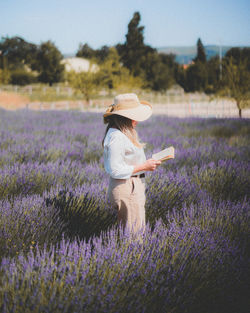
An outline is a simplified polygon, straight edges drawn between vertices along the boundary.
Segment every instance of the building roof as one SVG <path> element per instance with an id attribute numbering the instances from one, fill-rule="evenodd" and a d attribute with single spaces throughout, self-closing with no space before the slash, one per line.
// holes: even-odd
<path id="1" fill-rule="evenodd" d="M 87 59 L 82 58 L 78 57 L 72 57 L 70 58 L 66 58 L 61 61 L 61 63 L 65 65 L 65 69 L 67 72 L 72 71 L 74 71 L 78 73 L 81 72 L 87 72 L 89 71 L 94 72 L 98 71 L 99 67 L 96 64 L 92 63 Z"/>

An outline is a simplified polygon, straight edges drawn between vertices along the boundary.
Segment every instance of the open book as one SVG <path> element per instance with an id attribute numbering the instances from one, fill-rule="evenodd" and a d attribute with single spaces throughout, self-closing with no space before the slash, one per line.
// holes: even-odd
<path id="1" fill-rule="evenodd" d="M 159 152 L 152 155 L 152 158 L 156 160 L 165 161 L 171 159 L 173 159 L 175 156 L 175 150 L 173 146 L 169 147 Z"/>

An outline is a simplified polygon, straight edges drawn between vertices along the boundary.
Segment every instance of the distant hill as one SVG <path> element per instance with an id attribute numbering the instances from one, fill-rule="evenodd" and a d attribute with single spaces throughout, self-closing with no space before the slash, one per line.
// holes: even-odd
<path id="1" fill-rule="evenodd" d="M 73 58 L 77 56 L 76 55 L 75 53 L 66 53 L 64 54 L 63 55 L 64 60 L 65 59 L 69 58 Z"/>
<path id="2" fill-rule="evenodd" d="M 178 46 L 174 47 L 165 47 L 157 48 L 158 52 L 169 54 L 171 54 L 171 53 L 176 55 L 176 61 L 181 64 L 187 64 L 191 62 L 195 57 L 197 53 L 197 47 L 195 46 Z M 206 52 L 207 58 L 208 59 L 216 55 L 219 55 L 219 51 L 220 47 L 217 45 L 206 45 L 208 46 L 204 46 Z M 224 56 L 229 49 L 233 47 L 231 46 L 222 46 L 222 56 Z"/>

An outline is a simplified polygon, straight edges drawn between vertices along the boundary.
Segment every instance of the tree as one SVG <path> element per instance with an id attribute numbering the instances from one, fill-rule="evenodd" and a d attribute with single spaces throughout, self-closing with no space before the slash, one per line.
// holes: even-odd
<path id="1" fill-rule="evenodd" d="M 139 26 L 140 21 L 141 17 L 139 12 L 135 12 L 131 20 L 128 25 L 128 31 L 126 35 L 126 42 L 122 45 L 117 45 L 117 50 L 121 57 L 121 61 L 122 61 L 124 66 L 128 68 L 131 74 L 135 76 L 143 75 L 143 68 L 141 65 L 143 62 L 143 58 L 148 51 L 152 49 L 150 49 L 144 45 L 144 35 L 143 37 L 144 26 Z"/>
<path id="2" fill-rule="evenodd" d="M 64 65 L 60 63 L 63 58 L 62 54 L 60 52 L 55 45 L 50 41 L 49 41 L 42 43 L 38 48 L 38 49 L 36 57 L 36 63 L 33 64 L 33 69 L 38 70 L 40 74 L 39 73 L 38 80 L 45 83 L 49 83 L 50 86 L 54 83 L 61 81 L 63 77 L 64 67 Z"/>
<path id="3" fill-rule="evenodd" d="M 241 48 L 235 47 L 230 49 L 229 49 L 226 54 L 224 58 L 227 59 L 225 58 L 230 59 L 231 57 L 234 63 L 235 64 L 239 65 L 239 63 L 244 62 L 246 62 L 246 68 L 249 72 L 250 70 L 250 49 L 249 47 Z"/>
<path id="4" fill-rule="evenodd" d="M 100 71 L 101 79 L 103 83 L 104 86 L 111 90 L 112 89 L 116 87 L 117 82 L 122 74 L 122 65 L 121 65 L 119 56 L 117 51 L 115 47 L 111 48 L 110 49 L 108 55 L 102 65 Z"/>
<path id="5" fill-rule="evenodd" d="M 134 77 L 130 74 L 128 69 L 122 66 L 118 53 L 115 47 L 111 47 L 107 56 L 102 64 L 100 68 L 100 78 L 104 86 L 110 90 L 114 89 L 118 90 L 122 90 L 140 89 L 143 83 L 139 77 Z"/>
<path id="6" fill-rule="evenodd" d="M 159 58 L 158 65 L 156 68 L 158 67 L 158 71 L 157 71 L 155 76 L 153 89 L 157 91 L 164 91 L 168 89 L 176 82 L 175 77 L 175 71 L 177 68 L 177 64 L 175 61 L 175 56 L 176 55 L 172 54 L 167 55 L 162 53 L 158 54 L 157 52 Z"/>
<path id="7" fill-rule="evenodd" d="M 197 54 L 194 60 L 192 60 L 196 63 L 198 62 L 205 63 L 206 61 L 206 56 L 205 49 L 200 38 L 199 38 L 197 42 Z"/>
<path id="8" fill-rule="evenodd" d="M 149 52 L 143 57 L 145 74 L 144 79 L 145 80 L 144 85 L 145 88 L 149 88 L 153 90 L 162 92 L 170 88 L 175 81 L 174 76 L 174 69 L 172 66 L 172 60 L 173 56 L 169 56 L 165 54 L 160 54 L 156 51 L 152 51 L 154 52 Z"/>
<path id="9" fill-rule="evenodd" d="M 25 65 L 31 65 L 32 61 L 37 50 L 37 49 L 36 45 L 26 42 L 23 38 L 19 37 L 14 37 L 10 38 L 6 37 L 1 39 L 0 46 L 0 68 L 5 69 L 3 68 L 10 70 L 16 70 L 21 68 L 23 69 Z"/>
<path id="10" fill-rule="evenodd" d="M 197 54 L 195 58 L 193 60 L 193 64 L 192 64 L 187 68 L 186 75 L 186 84 L 185 82 L 186 87 L 185 90 L 190 92 L 199 91 L 205 91 L 207 87 L 207 83 L 208 77 L 207 72 L 206 57 L 205 50 L 200 38 L 199 38 L 197 42 Z"/>
<path id="11" fill-rule="evenodd" d="M 97 62 L 98 63 L 100 64 L 104 62 L 109 55 L 110 49 L 113 49 L 108 47 L 108 46 L 105 45 L 103 46 L 99 49 L 97 49 L 95 53 L 95 57 Z"/>
<path id="12" fill-rule="evenodd" d="M 102 82 L 100 78 L 100 74 L 97 72 L 91 70 L 91 66 L 90 65 L 88 72 L 83 72 L 77 73 L 73 71 L 69 72 L 67 76 L 70 85 L 77 90 L 81 92 L 84 96 L 85 100 L 89 103 L 90 99 L 93 94 L 96 94 L 101 87 L 102 86 Z"/>
<path id="13" fill-rule="evenodd" d="M 2 39 L 0 43 L 0 63 L 1 75 L 0 81 L 3 83 L 9 83 L 19 85 L 23 85 L 31 83 L 36 81 L 36 77 L 35 73 L 32 73 L 31 69 L 36 59 L 37 46 L 31 43 L 29 43 L 20 37 L 14 37 L 10 38 L 7 37 Z"/>
<path id="14" fill-rule="evenodd" d="M 171 56 L 170 58 L 166 55 L 160 55 L 157 50 L 148 45 L 144 45 L 144 35 L 143 37 L 144 26 L 140 26 L 140 21 L 141 17 L 139 12 L 135 12 L 133 16 L 128 25 L 128 31 L 126 35 L 126 40 L 124 44 L 120 44 L 116 46 L 119 54 L 121 56 L 121 60 L 123 64 L 129 71 L 134 77 L 140 77 L 144 81 L 143 88 L 149 88 L 158 91 L 163 91 L 167 89 L 175 82 L 174 75 L 174 69 L 172 66 L 175 62 L 174 60 L 175 56 Z"/>
<path id="15" fill-rule="evenodd" d="M 76 56 L 79 57 L 90 59 L 94 57 L 95 57 L 95 50 L 90 47 L 86 42 L 84 45 L 80 44 L 79 47 L 78 52 L 77 50 Z"/>
<path id="16" fill-rule="evenodd" d="M 92 60 L 97 63 L 100 64 L 104 62 L 107 57 L 109 53 L 109 47 L 105 45 L 103 46 L 99 49 L 95 50 L 90 47 L 86 42 L 84 45 L 80 44 L 79 48 L 76 54 L 77 57 L 80 57 Z"/>
<path id="17" fill-rule="evenodd" d="M 242 118 L 242 109 L 245 107 L 250 105 L 250 72 L 247 66 L 249 60 L 245 59 L 238 62 L 234 62 L 233 56 L 229 58 L 228 55 L 224 60 L 224 73 L 223 78 L 224 76 L 223 82 L 224 84 L 223 89 L 220 90 L 220 94 L 224 95 L 228 95 L 233 98 L 236 102 L 237 107 L 239 111 L 239 117 Z"/>
<path id="18" fill-rule="evenodd" d="M 221 84 L 220 79 L 220 59 L 218 55 L 217 55 L 209 59 L 207 62 L 207 77 L 208 77 L 207 81 L 207 85 L 205 91 L 207 93 L 214 93 L 218 91 L 220 87 Z"/>
<path id="19" fill-rule="evenodd" d="M 197 91 L 201 92 L 205 90 L 207 85 L 207 70 L 206 65 L 198 61 L 198 62 L 189 66 L 186 71 L 186 84 L 185 82 L 186 87 L 185 90 L 189 92 L 192 92 Z"/>

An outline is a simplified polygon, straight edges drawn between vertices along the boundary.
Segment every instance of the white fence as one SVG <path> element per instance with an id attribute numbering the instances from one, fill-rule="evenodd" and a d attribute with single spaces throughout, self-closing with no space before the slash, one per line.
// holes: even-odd
<path id="1" fill-rule="evenodd" d="M 235 102 L 226 100 L 213 100 L 215 101 L 199 102 L 195 102 L 160 104 L 156 104 L 154 110 L 156 114 L 166 114 L 167 116 L 180 117 L 197 117 L 212 118 L 210 117 L 217 118 L 230 118 L 239 117 L 239 111 L 237 107 Z M 250 118 L 250 108 L 242 109 L 242 117 L 246 118 Z"/>
<path id="2" fill-rule="evenodd" d="M 189 94 L 185 93 L 181 90 L 171 90 L 164 94 L 143 92 L 139 94 L 139 98 L 147 100 L 153 104 L 154 114 L 162 114 L 175 117 L 204 117 L 206 118 L 213 117 L 217 118 L 238 117 L 239 113 L 235 101 L 228 99 L 213 99 L 203 93 L 199 93 Z M 73 110 L 99 112 L 104 112 L 107 106 L 112 103 L 113 95 L 107 95 L 107 92 L 102 98 L 90 100 L 89 104 L 85 100 L 74 98 L 73 91 L 69 86 L 54 86 L 52 87 L 35 85 L 22 87 L 14 86 L 1 86 L 0 93 L 6 91 L 11 92 L 17 95 L 27 96 L 31 96 L 38 92 L 41 95 L 47 95 L 52 93 L 56 99 L 55 95 L 68 100 L 50 101 L 27 101 L 26 103 L 18 104 L 17 109 L 42 110 Z M 242 117 L 250 118 L 250 108 L 242 110 Z M 10 108 L 15 108 L 15 105 L 9 104 Z"/>
<path id="3" fill-rule="evenodd" d="M 235 103 L 236 102 L 225 100 L 215 100 L 208 102 L 197 102 L 175 103 L 157 103 L 153 104 L 153 110 L 154 114 L 163 114 L 171 117 L 184 117 L 225 118 L 233 118 L 239 116 L 239 112 Z M 74 110 L 94 112 L 104 112 L 106 107 L 108 106 L 108 101 L 103 102 L 101 101 L 96 102 L 91 100 L 89 104 L 83 101 L 62 101 L 58 102 L 44 102 L 26 103 L 26 109 L 35 110 Z M 246 118 L 250 118 L 250 109 L 242 109 L 242 117 Z"/>

